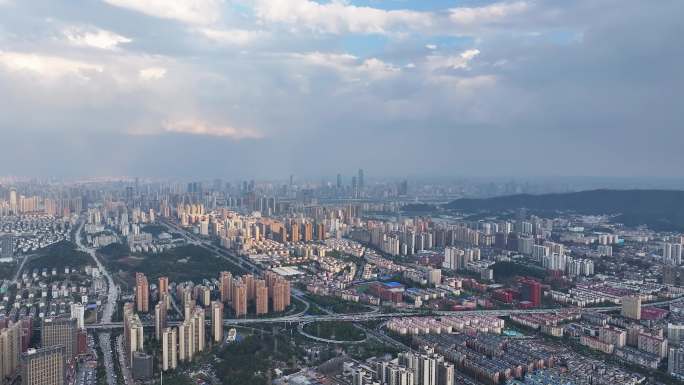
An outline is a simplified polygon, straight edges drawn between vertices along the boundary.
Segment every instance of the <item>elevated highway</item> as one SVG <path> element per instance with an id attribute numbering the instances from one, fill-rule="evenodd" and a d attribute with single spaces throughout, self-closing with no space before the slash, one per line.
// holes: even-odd
<path id="1" fill-rule="evenodd" d="M 351 322 L 360 322 L 402 317 L 439 316 L 470 316 L 474 315 L 503 317 L 518 314 L 551 314 L 564 310 L 564 308 L 547 308 L 545 309 L 512 309 L 490 310 L 456 311 L 439 311 L 430 313 L 410 312 L 403 312 L 383 313 L 375 312 L 356 314 L 340 314 L 308 315 L 300 314 L 289 316 L 270 318 L 250 318 L 228 319 L 224 320 L 225 326 L 237 325 L 279 323 L 303 323 L 332 321 Z M 123 328 L 123 324 L 120 322 L 105 323 L 86 325 L 87 329 L 114 329 Z M 620 310 L 621 306 L 609 306 L 611 307 L 589 308 L 579 309 L 584 312 L 608 312 Z M 644 304 L 641 307 L 661 306 L 665 306 L 675 302 L 684 301 L 684 297 L 671 300 Z M 143 323 L 144 326 L 150 327 L 154 326 L 152 322 Z M 180 324 L 180 322 L 169 322 L 170 327 Z"/>

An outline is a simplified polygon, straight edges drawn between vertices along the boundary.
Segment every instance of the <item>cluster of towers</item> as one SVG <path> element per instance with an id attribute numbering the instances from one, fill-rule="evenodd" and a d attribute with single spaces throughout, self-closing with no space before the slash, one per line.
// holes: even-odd
<path id="1" fill-rule="evenodd" d="M 200 285 L 180 284 L 176 286 L 177 297 L 181 303 L 184 321 L 176 327 L 168 327 L 167 313 L 172 301 L 168 277 L 160 277 L 158 284 L 158 301 L 154 308 L 155 338 L 160 341 L 161 346 L 162 370 L 176 369 L 178 362 L 191 361 L 198 354 L 206 350 L 208 338 L 214 343 L 221 343 L 224 338 L 224 306 L 228 305 L 236 317 L 243 317 L 250 313 L 258 315 L 285 311 L 290 304 L 291 289 L 289 281 L 276 273 L 269 271 L 260 279 L 250 274 L 234 277 L 230 272 L 224 271 L 218 275 L 218 294 L 214 291 L 216 287 L 211 284 Z M 150 292 L 148 278 L 143 273 L 136 273 L 135 303 L 126 303 L 124 307 L 124 330 L 127 353 L 133 367 L 137 356 L 143 351 L 143 326 L 137 312 L 144 313 L 150 311 Z M 205 322 L 209 311 L 210 323 Z M 206 330 L 208 324 L 211 330 Z M 218 296 L 216 301 L 211 299 Z"/>
<path id="2" fill-rule="evenodd" d="M 248 306 L 253 304 L 254 314 L 259 315 L 269 314 L 269 309 L 273 312 L 283 312 L 290 304 L 290 297 L 291 291 L 289 281 L 274 272 L 266 272 L 263 279 L 257 279 L 253 275 L 249 274 L 238 277 L 233 277 L 231 273 L 225 271 L 220 273 L 219 278 L 220 302 L 228 304 L 238 318 L 248 314 Z"/>

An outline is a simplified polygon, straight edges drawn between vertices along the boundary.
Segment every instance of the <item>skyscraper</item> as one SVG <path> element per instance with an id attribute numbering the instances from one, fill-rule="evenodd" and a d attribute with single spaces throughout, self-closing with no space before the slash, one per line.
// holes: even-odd
<path id="1" fill-rule="evenodd" d="M 238 318 L 243 316 L 247 314 L 247 292 L 245 284 L 242 281 L 238 280 L 234 282 L 232 290 L 233 292 L 232 307 L 235 313 L 235 317 Z"/>
<path id="2" fill-rule="evenodd" d="M 358 172 L 358 187 L 362 190 L 365 186 L 364 174 L 364 170 L 363 169 L 359 169 Z"/>
<path id="3" fill-rule="evenodd" d="M 9 199 L 10 211 L 13 215 L 17 215 L 18 213 L 18 206 L 17 193 L 15 188 L 11 188 L 9 194 Z"/>
<path id="4" fill-rule="evenodd" d="M 311 222 L 307 222 L 303 224 L 303 241 L 306 242 L 311 242 L 313 239 L 313 225 Z"/>
<path id="5" fill-rule="evenodd" d="M 21 323 L 11 323 L 5 328 L 0 331 L 0 383 L 3 385 L 6 378 L 13 378 L 19 367 L 21 348 Z"/>
<path id="6" fill-rule="evenodd" d="M 177 352 L 178 346 L 177 337 L 177 328 L 165 328 L 162 332 L 162 370 L 165 371 L 175 369 L 177 366 L 177 359 L 178 361 Z"/>
<path id="7" fill-rule="evenodd" d="M 247 300 L 248 302 L 254 299 L 255 295 L 255 279 L 253 275 L 251 274 L 246 274 L 241 277 L 244 284 L 245 284 L 247 296 Z"/>
<path id="8" fill-rule="evenodd" d="M 0 258 L 10 258 L 14 256 L 14 245 L 15 241 L 13 236 L 10 234 L 2 234 L 0 237 Z"/>
<path id="9" fill-rule="evenodd" d="M 191 301 L 185 301 L 184 308 L 184 320 L 189 320 L 192 316 L 192 312 L 195 306 L 194 300 L 189 300 Z"/>
<path id="10" fill-rule="evenodd" d="M 144 351 L 144 331 L 142 323 L 138 315 L 134 313 L 131 317 L 130 315 L 127 320 L 129 333 L 128 336 L 128 340 L 126 341 L 127 351 L 127 355 L 132 365 L 133 353 L 138 352 Z"/>
<path id="11" fill-rule="evenodd" d="M 30 349 L 22 355 L 21 362 L 21 367 L 22 385 L 64 385 L 66 382 L 66 364 L 68 360 L 68 355 L 64 346 L 52 346 L 39 349 Z"/>
<path id="12" fill-rule="evenodd" d="M 325 240 L 326 235 L 325 224 L 323 223 L 318 223 L 316 226 L 316 238 L 318 241 L 322 241 Z"/>
<path id="13" fill-rule="evenodd" d="M 206 306 L 204 307 L 210 306 L 211 302 L 211 291 L 208 287 L 204 286 L 199 286 L 197 292 L 197 297 L 202 306 Z"/>
<path id="14" fill-rule="evenodd" d="M 667 370 L 670 375 L 681 380 L 684 379 L 684 348 L 669 348 L 668 357 L 668 368 Z"/>
<path id="15" fill-rule="evenodd" d="M 136 289 L 135 293 L 136 301 L 136 307 L 138 312 L 148 313 L 149 309 L 149 287 L 147 277 L 142 273 L 136 273 Z"/>
<path id="16" fill-rule="evenodd" d="M 79 303 L 73 303 L 71 306 L 71 318 L 77 320 L 77 326 L 80 330 L 84 328 L 84 320 L 85 308 L 83 304 Z"/>
<path id="17" fill-rule="evenodd" d="M 160 277 L 159 276 L 158 282 L 159 280 L 159 290 L 160 298 L 162 294 L 166 294 L 168 293 L 168 289 L 169 283 L 168 277 L 164 276 Z"/>
<path id="18" fill-rule="evenodd" d="M 440 362 L 438 368 L 438 382 L 437 380 L 438 385 L 455 385 L 455 369 L 453 363 L 444 362 Z"/>
<path id="19" fill-rule="evenodd" d="M 294 243 L 296 243 L 300 241 L 300 237 L 299 226 L 297 223 L 293 222 L 290 226 L 290 241 Z"/>
<path id="20" fill-rule="evenodd" d="M 223 313 L 224 309 L 223 304 L 219 301 L 213 301 L 211 307 L 211 316 L 212 336 L 214 343 L 220 343 L 223 339 Z"/>
<path id="21" fill-rule="evenodd" d="M 273 306 L 273 312 L 283 312 L 290 304 L 290 294 L 291 296 L 290 283 L 285 278 L 272 271 L 265 272 L 265 280 Z"/>
<path id="22" fill-rule="evenodd" d="M 522 300 L 531 302 L 532 306 L 537 307 L 541 305 L 541 284 L 533 279 L 526 279 L 521 282 L 521 296 Z"/>
<path id="23" fill-rule="evenodd" d="M 194 344 L 195 352 L 203 352 L 205 349 L 206 334 L 205 331 L 205 312 L 204 308 L 196 307 L 193 312 L 192 320 L 193 324 L 194 334 Z"/>
<path id="24" fill-rule="evenodd" d="M 268 313 L 268 289 L 264 280 L 257 280 L 256 285 L 256 298 L 255 302 L 256 308 L 256 315 L 263 315 Z"/>
<path id="25" fill-rule="evenodd" d="M 205 310 L 201 307 L 195 307 L 192 311 L 190 317 L 185 320 L 182 324 L 178 326 L 178 353 L 177 360 L 186 362 L 192 361 L 195 355 L 199 352 L 205 351 Z"/>
<path id="26" fill-rule="evenodd" d="M 195 332 L 194 331 L 194 323 L 190 319 L 186 319 L 178 328 L 178 360 L 185 362 L 192 361 L 195 352 L 194 341 Z"/>
<path id="27" fill-rule="evenodd" d="M 285 311 L 286 307 L 288 306 L 287 301 L 287 296 L 286 292 L 289 292 L 289 284 L 283 280 L 279 280 L 273 284 L 273 312 L 281 312 Z"/>
<path id="28" fill-rule="evenodd" d="M 219 277 L 220 285 L 220 297 L 222 302 L 225 303 L 232 301 L 232 273 L 225 271 L 221 272 Z"/>
<path id="29" fill-rule="evenodd" d="M 44 348 L 56 346 L 64 346 L 65 361 L 68 361 L 74 358 L 78 350 L 77 345 L 77 333 L 78 327 L 76 319 L 58 318 L 48 318 L 43 321 L 41 333 L 41 344 Z"/>
<path id="30" fill-rule="evenodd" d="M 641 320 L 641 298 L 638 296 L 633 296 L 631 297 L 622 297 L 622 304 L 621 315 L 624 317 L 636 320 Z"/>
<path id="31" fill-rule="evenodd" d="M 155 325 L 155 336 L 157 340 L 160 340 L 162 331 L 167 328 L 167 308 L 165 302 L 160 301 L 156 304 L 155 309 L 155 319 L 154 317 Z"/>

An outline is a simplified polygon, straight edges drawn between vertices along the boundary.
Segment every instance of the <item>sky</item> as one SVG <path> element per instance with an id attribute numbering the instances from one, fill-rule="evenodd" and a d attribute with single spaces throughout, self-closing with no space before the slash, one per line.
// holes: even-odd
<path id="1" fill-rule="evenodd" d="M 473 1 L 413 0 L 0 0 L 0 175 L 45 176 L 115 176 L 276 178 L 292 174 L 312 177 L 331 176 L 364 168 L 368 176 L 633 176 L 684 177 L 684 43 L 684 2 L 680 0 Z"/>

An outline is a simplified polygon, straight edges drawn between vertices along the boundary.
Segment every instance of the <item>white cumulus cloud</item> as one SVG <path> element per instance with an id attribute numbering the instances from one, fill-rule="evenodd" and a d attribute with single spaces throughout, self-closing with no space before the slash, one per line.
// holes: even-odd
<path id="1" fill-rule="evenodd" d="M 64 35 L 71 44 L 78 46 L 84 46 L 108 50 L 116 49 L 121 44 L 130 43 L 132 40 L 126 37 L 120 35 L 113 32 L 97 28 L 89 27 L 68 27 L 62 31 Z"/>
<path id="2" fill-rule="evenodd" d="M 103 0 L 108 4 L 136 11 L 151 16 L 159 18 L 176 20 L 182 22 L 190 24 L 210 24 L 218 20 L 221 10 L 219 0 Z"/>
<path id="3" fill-rule="evenodd" d="M 166 76 L 167 70 L 162 67 L 149 67 L 139 71 L 139 75 L 140 79 L 145 80 L 158 80 L 163 78 Z"/>
<path id="4" fill-rule="evenodd" d="M 87 79 L 90 73 L 95 72 L 100 73 L 104 71 L 103 66 L 62 57 L 32 53 L 10 52 L 4 52 L 0 51 L 0 64 L 10 71 L 23 71 L 33 73 L 47 79 L 53 79 L 68 75 L 75 75 Z"/>
<path id="5" fill-rule="evenodd" d="M 501 2 L 479 7 L 463 7 L 453 8 L 449 10 L 449 14 L 450 20 L 458 24 L 467 26 L 472 25 L 484 24 L 502 21 L 508 17 L 520 14 L 526 11 L 530 6 L 526 1 L 517 1 L 515 2 Z"/>
<path id="6" fill-rule="evenodd" d="M 431 71 L 442 69 L 469 69 L 469 63 L 481 52 L 477 49 L 469 49 L 457 55 L 448 56 L 442 55 L 429 55 L 426 59 L 427 68 Z"/>
<path id="7" fill-rule="evenodd" d="M 195 30 L 206 38 L 217 43 L 241 46 L 247 45 L 262 37 L 264 32 L 241 29 L 227 29 L 205 28 L 199 28 Z"/>
<path id="8" fill-rule="evenodd" d="M 383 78 L 400 72 L 400 68 L 376 58 L 370 58 L 363 60 L 353 55 L 345 53 L 331 53 L 311 52 L 309 53 L 298 53 L 289 55 L 293 58 L 300 60 L 306 64 L 330 68 L 337 72 L 348 80 L 359 81 L 361 76 L 373 79 Z"/>
<path id="9" fill-rule="evenodd" d="M 410 30 L 422 28 L 432 25 L 432 15 L 427 13 L 408 10 L 384 10 L 370 7 L 356 6 L 340 1 L 334 1 L 327 3 L 320 3 L 309 0 L 256 0 L 256 13 L 258 18 L 265 22 L 274 22 L 287 24 L 293 29 L 301 29 L 334 34 L 349 33 L 367 33 L 388 34 L 398 30 L 406 29 Z"/>
<path id="10" fill-rule="evenodd" d="M 188 119 L 186 120 L 176 120 L 164 122 L 163 131 L 167 133 L 177 133 L 193 135 L 199 135 L 225 137 L 237 140 L 244 139 L 258 139 L 263 137 L 262 134 L 254 130 L 234 127 L 226 125 L 219 125 L 213 124 L 197 119 Z"/>

